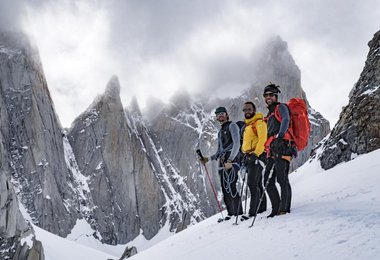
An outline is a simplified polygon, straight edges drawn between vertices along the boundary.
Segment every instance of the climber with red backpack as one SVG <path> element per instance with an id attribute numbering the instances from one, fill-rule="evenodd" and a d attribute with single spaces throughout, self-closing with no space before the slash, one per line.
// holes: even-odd
<path id="1" fill-rule="evenodd" d="M 272 207 L 272 211 L 268 217 L 290 213 L 291 205 L 292 192 L 288 177 L 290 161 L 292 158 L 297 156 L 297 152 L 303 150 L 307 145 L 308 138 L 310 133 L 310 125 L 307 114 L 307 108 L 305 103 L 302 99 L 292 98 L 287 104 L 278 102 L 278 94 L 281 93 L 279 86 L 272 83 L 265 87 L 263 95 L 269 111 L 265 119 L 267 123 L 268 133 L 268 138 L 265 145 L 268 158 L 264 176 L 264 182 L 267 182 L 267 193 L 271 201 Z M 281 189 L 281 196 L 276 188 L 276 179 L 279 184 Z"/>

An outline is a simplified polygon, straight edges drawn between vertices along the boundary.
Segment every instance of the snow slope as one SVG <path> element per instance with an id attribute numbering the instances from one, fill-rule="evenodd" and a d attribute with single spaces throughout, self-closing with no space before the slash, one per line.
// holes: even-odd
<path id="1" fill-rule="evenodd" d="M 20 209 L 25 219 L 32 225 L 35 232 L 36 239 L 42 242 L 44 249 L 45 260 L 65 260 L 69 259 L 73 260 L 80 259 L 102 260 L 109 259 L 119 259 L 113 255 L 102 252 L 101 247 L 97 250 L 89 247 L 80 243 L 63 238 L 47 231 L 33 224 L 30 216 L 24 206 L 20 203 Z M 32 244 L 31 238 L 28 237 L 24 240 L 30 247 Z M 78 224 L 75 228 L 73 229 L 77 228 Z M 99 241 L 97 242 L 101 245 Z M 92 241 L 93 239 L 89 239 Z"/>
<path id="2" fill-rule="evenodd" d="M 325 172 L 316 160 L 309 162 L 290 175 L 293 193 L 292 213 L 270 219 L 265 218 L 265 213 L 259 215 L 253 228 L 248 228 L 252 220 L 240 222 L 238 226 L 232 225 L 233 221 L 226 221 L 218 224 L 217 220 L 221 215 L 216 215 L 175 235 L 144 251 L 131 258 L 135 260 L 162 259 L 168 260 L 237 259 L 380 259 L 380 150 L 360 156 L 349 162 L 341 164 Z"/>
<path id="3" fill-rule="evenodd" d="M 147 242 L 142 236 L 127 244 L 137 246 L 140 253 L 130 259 L 138 260 L 165 259 L 181 260 L 246 259 L 311 259 L 380 259 L 380 150 L 360 156 L 349 162 L 341 164 L 325 172 L 316 160 L 309 162 L 290 175 L 293 192 L 292 213 L 270 219 L 265 218 L 269 211 L 259 215 L 253 228 L 248 228 L 252 220 L 241 222 L 237 226 L 232 224 L 234 220 L 217 223 L 220 214 L 214 216 L 177 234 L 173 235 L 164 228 L 156 237 Z M 34 226 L 37 238 L 44 244 L 46 260 L 87 259 L 102 260 L 119 258 L 126 245 L 112 246 L 102 244 L 91 236 L 94 231 L 81 219 L 66 240 Z M 25 209 L 21 207 L 24 216 L 28 216 Z"/>

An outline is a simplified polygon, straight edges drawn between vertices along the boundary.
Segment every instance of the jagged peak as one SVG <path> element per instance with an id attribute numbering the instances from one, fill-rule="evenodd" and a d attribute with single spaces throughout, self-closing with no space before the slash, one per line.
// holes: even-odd
<path id="1" fill-rule="evenodd" d="M 120 85 L 118 77 L 115 75 L 113 75 L 107 84 L 104 94 L 104 96 L 113 98 L 117 98 L 120 97 Z"/>
<path id="2" fill-rule="evenodd" d="M 136 96 L 133 96 L 130 103 L 128 111 L 132 112 L 130 113 L 135 113 L 140 116 L 142 115 L 141 112 L 139 104 Z"/>
<path id="3" fill-rule="evenodd" d="M 262 58 L 260 59 L 260 63 L 273 63 L 282 66 L 285 62 L 287 66 L 291 66 L 293 68 L 299 69 L 289 51 L 288 47 L 288 43 L 285 41 L 279 36 L 275 36 L 271 38 L 266 42 Z"/>
<path id="4" fill-rule="evenodd" d="M 279 35 L 277 35 L 272 37 L 267 41 L 267 45 L 270 49 L 271 48 L 279 50 L 288 51 L 288 46 L 287 42 L 282 39 Z"/>
<path id="5" fill-rule="evenodd" d="M 380 45 L 380 29 L 379 31 L 375 33 L 373 38 L 369 41 L 368 45 L 370 48 L 379 47 Z"/>
<path id="6" fill-rule="evenodd" d="M 31 47 L 31 42 L 29 38 L 26 34 L 19 32 L 15 32 L 0 30 L 0 44 L 11 48 L 19 49 L 19 50 L 32 48 Z"/>
<path id="7" fill-rule="evenodd" d="M 38 48 L 35 44 L 35 41 L 28 35 L 22 32 L 17 32 L 0 30 L 0 53 L 5 53 L 9 55 L 9 57 L 13 57 L 15 55 L 21 55 L 27 57 L 28 61 L 33 68 L 42 72 L 43 71 L 39 53 Z"/>
<path id="8" fill-rule="evenodd" d="M 118 107 L 122 108 L 122 106 L 120 98 L 120 86 L 119 81 L 117 76 L 112 76 L 108 83 L 107 84 L 105 91 L 102 95 L 97 95 L 92 102 L 85 111 L 80 114 L 72 123 L 70 128 L 69 133 L 78 122 L 79 121 L 83 121 L 83 118 L 85 118 L 89 116 L 95 117 L 97 118 L 100 110 L 103 105 L 103 103 L 107 103 L 107 104 L 111 103 L 116 104 L 116 107 Z"/>
<path id="9" fill-rule="evenodd" d="M 380 80 L 378 75 L 380 75 L 380 30 L 374 34 L 373 38 L 369 41 L 368 45 L 370 49 L 366 60 L 364 68 L 357 83 L 354 86 L 349 95 L 350 98 L 360 95 L 372 95 L 380 92 Z"/>
<path id="10" fill-rule="evenodd" d="M 186 89 L 178 89 L 173 95 L 170 99 L 170 102 L 174 105 L 180 107 L 187 107 L 190 105 L 191 101 L 191 97 L 189 93 Z"/>
<path id="11" fill-rule="evenodd" d="M 146 107 L 144 108 L 143 109 L 143 116 L 148 122 L 151 121 L 165 109 L 166 105 L 162 100 L 152 96 L 148 96 L 148 99 L 146 103 Z"/>
<path id="12" fill-rule="evenodd" d="M 271 82 L 280 85 L 283 91 L 279 101 L 285 102 L 290 98 L 295 96 L 306 99 L 306 96 L 301 86 L 301 72 L 291 54 L 288 48 L 288 44 L 279 36 L 274 36 L 266 41 L 263 47 L 263 51 L 257 54 L 258 55 L 254 65 L 253 75 L 255 75 L 251 89 L 249 90 L 250 96 L 261 95 L 262 88 Z M 288 75 L 285 77 L 282 75 Z M 255 93 L 257 95 L 251 95 Z"/>

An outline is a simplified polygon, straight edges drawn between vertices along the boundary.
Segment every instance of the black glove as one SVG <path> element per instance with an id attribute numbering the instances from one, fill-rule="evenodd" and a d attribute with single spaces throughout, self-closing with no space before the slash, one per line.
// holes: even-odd
<path id="1" fill-rule="evenodd" d="M 255 164 L 257 163 L 258 157 L 253 153 L 249 154 L 247 154 L 246 157 L 246 165 Z"/>
<path id="2" fill-rule="evenodd" d="M 265 164 L 267 164 L 267 159 L 266 152 L 264 152 L 259 156 L 259 160 L 263 162 Z"/>
<path id="3" fill-rule="evenodd" d="M 199 158 L 199 159 L 202 164 L 206 164 L 209 160 L 209 158 L 207 157 L 202 157 L 204 158 Z"/>

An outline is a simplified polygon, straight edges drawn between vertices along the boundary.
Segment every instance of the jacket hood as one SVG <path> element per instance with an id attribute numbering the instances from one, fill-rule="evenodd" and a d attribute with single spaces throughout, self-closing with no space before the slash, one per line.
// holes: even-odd
<path id="1" fill-rule="evenodd" d="M 263 120 L 264 117 L 262 113 L 257 113 L 254 115 L 255 116 L 249 119 L 244 119 L 245 124 L 247 125 L 255 123 L 256 121 L 260 119 Z"/>

